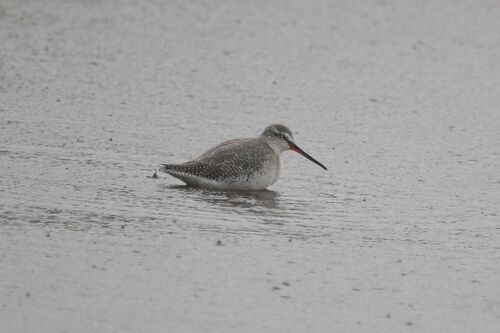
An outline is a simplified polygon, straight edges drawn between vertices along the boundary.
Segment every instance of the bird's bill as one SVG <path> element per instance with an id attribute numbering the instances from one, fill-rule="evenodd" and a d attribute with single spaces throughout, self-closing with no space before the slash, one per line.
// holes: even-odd
<path id="1" fill-rule="evenodd" d="M 293 142 L 288 142 L 290 149 L 300 154 L 314 163 L 326 170 L 328 169 L 322 164 L 318 161 L 305 152 Z"/>

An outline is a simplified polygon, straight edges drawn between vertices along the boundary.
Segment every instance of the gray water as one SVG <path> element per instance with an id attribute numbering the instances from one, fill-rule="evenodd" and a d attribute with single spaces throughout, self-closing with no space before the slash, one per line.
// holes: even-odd
<path id="1" fill-rule="evenodd" d="M 76 2 L 3 0 L 0 5 L 0 332 L 500 332 L 500 6 L 489 1 L 370 1 L 358 4 L 342 1 L 263 1 L 258 3 L 220 1 Z M 265 126 L 279 121 L 292 128 L 297 143 L 330 169 L 326 172 L 295 153 L 284 152 L 282 176 L 268 191 L 249 193 L 207 191 L 183 187 L 179 181 L 163 174 L 157 179 L 148 178 L 159 163 L 187 161 L 226 139 L 258 136 Z"/>

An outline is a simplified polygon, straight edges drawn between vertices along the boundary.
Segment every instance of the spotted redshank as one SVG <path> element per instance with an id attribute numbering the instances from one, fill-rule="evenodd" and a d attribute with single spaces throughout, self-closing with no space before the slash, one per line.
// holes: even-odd
<path id="1" fill-rule="evenodd" d="M 280 155 L 283 151 L 292 150 L 300 154 L 326 170 L 325 166 L 306 153 L 294 143 L 293 136 L 289 128 L 283 125 L 275 124 L 267 127 L 259 137 L 236 139 L 222 143 L 210 149 L 194 160 L 181 164 L 162 164 L 160 170 L 177 178 L 189 185 L 211 189 L 228 190 L 263 190 L 275 183 L 279 176 L 281 164 Z"/>

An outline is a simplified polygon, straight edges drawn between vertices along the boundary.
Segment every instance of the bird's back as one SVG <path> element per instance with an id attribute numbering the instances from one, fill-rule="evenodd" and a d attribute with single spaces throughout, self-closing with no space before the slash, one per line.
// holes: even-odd
<path id="1" fill-rule="evenodd" d="M 250 189 L 262 189 L 274 183 L 277 179 L 280 165 L 279 156 L 266 142 L 257 138 L 252 139 L 236 139 L 224 142 L 208 150 L 195 160 L 181 164 L 167 164 L 163 165 L 161 170 L 191 185 L 219 188 Z"/>

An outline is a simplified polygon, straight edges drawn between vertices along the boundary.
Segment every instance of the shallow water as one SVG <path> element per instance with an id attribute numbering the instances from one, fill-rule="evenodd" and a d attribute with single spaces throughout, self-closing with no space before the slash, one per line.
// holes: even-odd
<path id="1" fill-rule="evenodd" d="M 6 1 L 0 4 L 1 61 L 0 66 L 0 269 L 0 321 L 5 332 L 171 331 L 258 332 L 312 331 L 367 332 L 497 332 L 500 328 L 500 91 L 500 10 L 485 3 L 430 2 L 370 2 L 360 5 L 341 2 L 278 2 L 255 4 L 162 2 L 50 3 Z M 292 128 L 297 144 L 329 168 L 326 172 L 295 153 L 284 152 L 282 177 L 269 190 L 260 192 L 216 192 L 186 187 L 172 177 L 149 178 L 159 163 L 187 161 L 225 139 L 258 136 L 264 127 L 278 121 Z"/>

